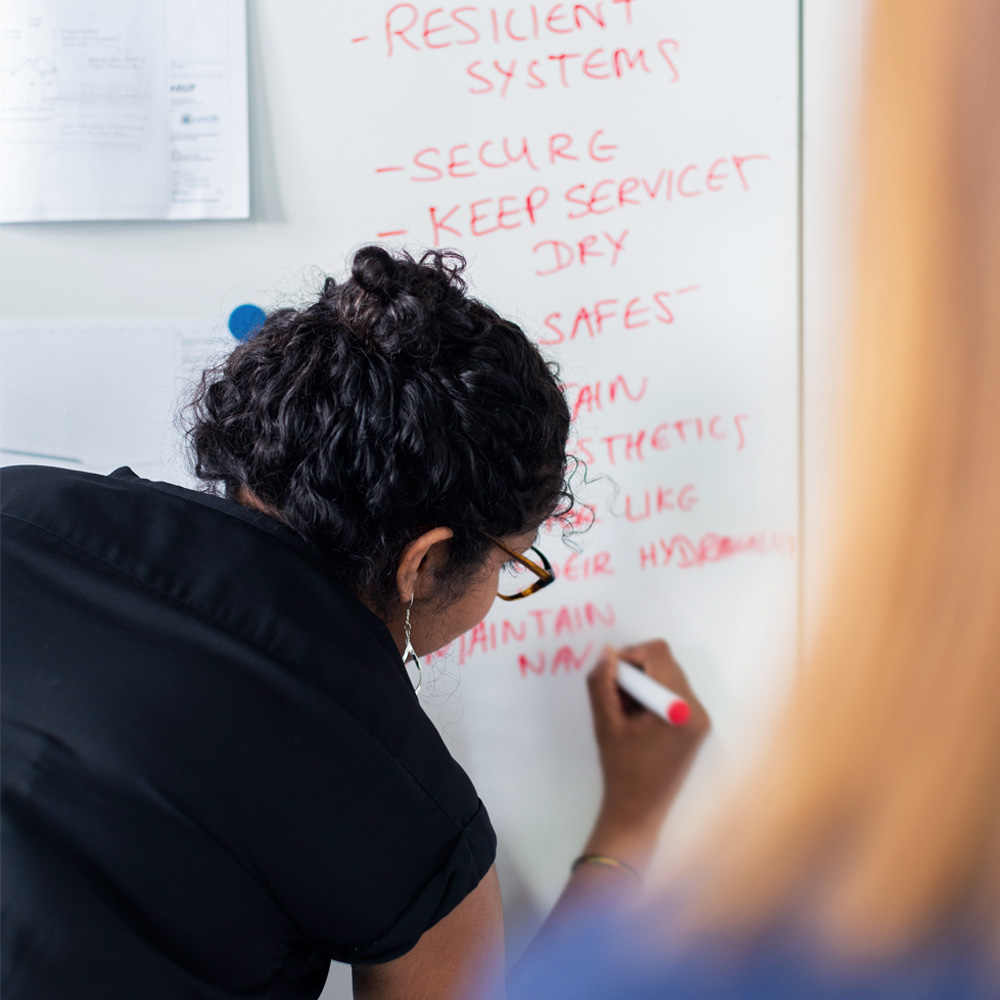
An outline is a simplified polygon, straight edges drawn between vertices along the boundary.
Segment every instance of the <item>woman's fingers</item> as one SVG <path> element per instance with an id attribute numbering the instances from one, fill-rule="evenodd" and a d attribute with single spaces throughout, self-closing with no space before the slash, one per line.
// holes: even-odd
<path id="1" fill-rule="evenodd" d="M 616 679 L 618 657 L 613 647 L 604 646 L 596 664 L 587 675 L 588 690 L 595 727 L 599 733 L 618 731 L 624 722 L 625 714 Z"/>
<path id="2" fill-rule="evenodd" d="M 611 854 L 611 846 L 628 850 L 638 858 L 650 849 L 667 809 L 679 789 L 695 753 L 709 728 L 708 716 L 664 641 L 654 640 L 619 650 L 605 649 L 588 676 L 588 686 L 604 781 L 604 802 L 591 844 L 603 843 Z M 617 686 L 616 674 L 619 658 L 635 665 L 688 702 L 691 712 L 688 722 L 678 727 L 632 702 Z"/>
<path id="3" fill-rule="evenodd" d="M 688 724 L 700 730 L 707 730 L 709 721 L 707 713 L 692 688 L 685 673 L 675 659 L 667 643 L 662 638 L 622 648 L 618 654 L 622 660 L 639 667 L 651 677 L 685 700 L 691 709 L 691 718 Z"/>

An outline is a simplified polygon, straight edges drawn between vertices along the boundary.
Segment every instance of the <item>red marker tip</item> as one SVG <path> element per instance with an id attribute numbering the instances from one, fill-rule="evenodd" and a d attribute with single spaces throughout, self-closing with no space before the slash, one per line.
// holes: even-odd
<path id="1" fill-rule="evenodd" d="M 687 703 L 681 700 L 678 700 L 671 703 L 667 708 L 666 717 L 669 722 L 674 725 L 679 726 L 686 724 L 690 717 L 690 708 Z"/>

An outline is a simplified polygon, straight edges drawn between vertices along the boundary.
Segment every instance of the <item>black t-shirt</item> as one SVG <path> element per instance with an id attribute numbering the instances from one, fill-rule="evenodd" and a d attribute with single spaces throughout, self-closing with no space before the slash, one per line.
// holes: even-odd
<path id="1" fill-rule="evenodd" d="M 472 785 L 420 708 L 393 642 L 381 621 L 331 578 L 300 537 L 270 517 L 216 497 L 139 479 L 127 468 L 106 477 L 48 468 L 19 467 L 3 470 L 3 989 L 5 999 L 318 997 L 330 959 L 361 965 L 402 955 L 476 886 L 495 858 L 495 834 Z"/>

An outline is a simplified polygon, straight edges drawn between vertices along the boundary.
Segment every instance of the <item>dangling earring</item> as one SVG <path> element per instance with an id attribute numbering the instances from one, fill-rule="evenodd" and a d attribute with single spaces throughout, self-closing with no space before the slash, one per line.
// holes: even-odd
<path id="1" fill-rule="evenodd" d="M 411 600 L 406 610 L 404 629 L 405 629 L 405 648 L 401 658 L 405 665 L 411 657 L 418 671 L 418 678 L 414 690 L 415 694 L 419 694 L 422 682 L 422 669 L 419 660 L 411 642 L 411 630 L 410 613 L 413 603 L 414 595 L 411 595 Z"/>

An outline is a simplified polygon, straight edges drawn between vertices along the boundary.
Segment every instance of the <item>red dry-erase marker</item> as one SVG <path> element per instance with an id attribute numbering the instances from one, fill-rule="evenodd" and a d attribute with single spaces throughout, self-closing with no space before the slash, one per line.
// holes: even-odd
<path id="1" fill-rule="evenodd" d="M 690 719 L 690 708 L 685 700 L 634 666 L 619 659 L 617 666 L 617 682 L 620 687 L 647 709 L 675 726 L 683 726 Z"/>

